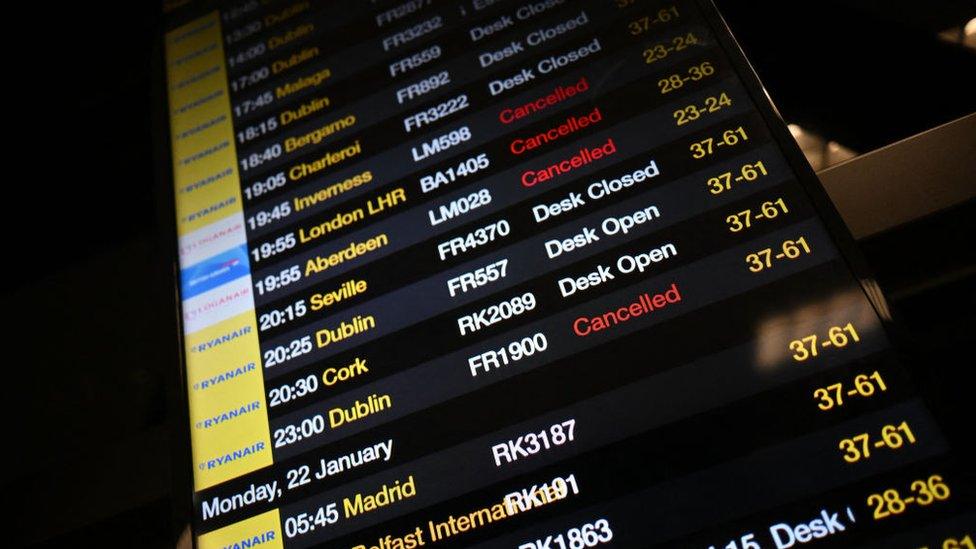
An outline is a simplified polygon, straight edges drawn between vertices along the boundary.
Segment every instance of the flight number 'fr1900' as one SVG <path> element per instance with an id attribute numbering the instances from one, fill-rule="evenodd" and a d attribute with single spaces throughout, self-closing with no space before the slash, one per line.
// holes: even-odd
<path id="1" fill-rule="evenodd" d="M 548 348 L 548 340 L 544 333 L 538 332 L 530 336 L 523 337 L 498 348 L 489 350 L 470 357 L 468 363 L 472 377 L 477 377 L 479 371 L 486 373 L 539 353 L 545 352 Z"/>

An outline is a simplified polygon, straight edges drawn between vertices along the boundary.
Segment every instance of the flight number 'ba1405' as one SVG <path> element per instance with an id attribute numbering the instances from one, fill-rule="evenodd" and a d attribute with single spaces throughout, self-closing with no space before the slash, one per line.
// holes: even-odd
<path id="1" fill-rule="evenodd" d="M 461 178 L 474 174 L 489 167 L 490 165 L 490 160 L 485 152 L 474 156 L 470 157 L 458 163 L 456 167 L 452 166 L 421 177 L 420 182 L 422 192 L 427 193 L 436 189 L 442 185 L 446 185 L 454 182 Z"/>

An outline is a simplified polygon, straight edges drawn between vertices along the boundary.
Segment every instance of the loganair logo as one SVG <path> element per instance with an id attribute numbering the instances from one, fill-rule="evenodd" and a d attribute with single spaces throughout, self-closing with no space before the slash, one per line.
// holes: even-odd
<path id="1" fill-rule="evenodd" d="M 210 215 L 221 210 L 226 207 L 234 204 L 237 202 L 237 198 L 232 196 L 220 202 L 211 205 L 206 208 L 193 212 L 182 218 L 182 221 L 186 223 L 193 222 L 197 220 Z"/>
<path id="2" fill-rule="evenodd" d="M 180 251 L 181 255 L 186 255 L 199 248 L 217 241 L 221 239 L 230 238 L 243 232 L 244 227 L 243 223 L 237 222 L 231 226 L 208 233 L 192 241 L 182 245 Z"/>
<path id="3" fill-rule="evenodd" d="M 265 443 L 260 441 L 241 448 L 205 461 L 198 464 L 199 470 L 212 470 L 244 458 L 257 453 L 265 449 Z"/>
<path id="4" fill-rule="evenodd" d="M 234 340 L 247 334 L 251 333 L 252 329 L 250 325 L 246 325 L 238 329 L 223 335 L 190 347 L 190 353 L 201 353 L 219 346 Z"/>
<path id="5" fill-rule="evenodd" d="M 199 391 L 204 390 L 225 382 L 230 381 L 240 376 L 256 370 L 256 365 L 253 361 L 245 365 L 233 368 L 218 374 L 204 379 L 193 384 L 193 389 Z"/>
<path id="6" fill-rule="evenodd" d="M 224 295 L 220 297 L 204 303 L 197 307 L 185 311 L 185 319 L 189 321 L 194 319 L 199 316 L 215 309 L 232 303 L 240 299 L 250 296 L 250 287 L 245 287 L 235 291 Z"/>

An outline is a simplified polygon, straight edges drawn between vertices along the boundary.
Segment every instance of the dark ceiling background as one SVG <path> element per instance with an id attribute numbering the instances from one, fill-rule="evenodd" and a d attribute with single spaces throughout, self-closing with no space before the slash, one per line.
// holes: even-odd
<path id="1" fill-rule="evenodd" d="M 0 476 L 5 502 L 26 502 L 14 516 L 14 544 L 172 547 L 172 444 L 167 421 L 173 411 L 166 394 L 175 383 L 174 298 L 157 226 L 157 205 L 153 198 L 155 130 L 151 121 L 153 89 L 152 64 L 161 18 L 151 3 L 133 2 L 93 9 L 86 5 L 34 6 L 9 23 L 20 30 L 3 37 L 8 46 L 5 157 L 9 160 L 3 183 L 4 280 L 0 292 L 9 372 L 3 415 L 12 426 Z M 785 118 L 858 151 L 866 152 L 976 110 L 976 54 L 936 39 L 938 32 L 976 17 L 976 6 L 971 1 L 943 0 L 922 3 L 893 0 L 758 2 L 718 0 L 725 15 Z M 927 318 L 936 312 L 944 326 L 973 325 L 972 311 L 930 308 L 933 302 L 974 295 L 972 277 L 955 278 L 924 293 L 909 290 L 938 275 L 931 270 L 910 270 L 893 258 L 906 239 L 951 227 L 972 234 L 972 205 L 938 220 L 863 243 L 869 259 L 913 328 L 923 337 L 944 337 L 946 347 L 955 344 L 956 331 L 943 331 Z"/>

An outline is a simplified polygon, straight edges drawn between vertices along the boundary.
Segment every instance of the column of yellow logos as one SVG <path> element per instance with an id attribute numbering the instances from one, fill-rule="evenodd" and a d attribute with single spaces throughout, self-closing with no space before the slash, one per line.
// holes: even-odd
<path id="1" fill-rule="evenodd" d="M 183 309 L 193 466 L 196 492 L 271 464 L 273 459 L 245 234 L 231 110 L 219 15 L 216 11 L 166 34 L 166 50 L 171 134 L 178 234 L 180 239 L 181 296 Z M 223 547 L 244 542 L 271 548 L 282 546 L 277 509 L 199 537 L 199 547 Z"/>

